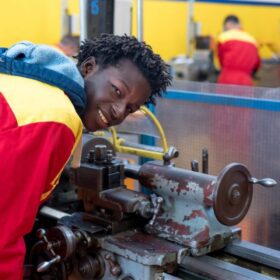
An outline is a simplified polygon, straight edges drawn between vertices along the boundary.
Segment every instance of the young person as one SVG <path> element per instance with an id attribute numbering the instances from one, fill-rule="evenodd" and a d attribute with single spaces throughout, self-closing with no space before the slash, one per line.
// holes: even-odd
<path id="1" fill-rule="evenodd" d="M 23 236 L 31 230 L 40 203 L 47 198 L 58 182 L 60 175 L 70 156 L 74 154 L 74 165 L 78 166 L 82 129 L 84 125 L 91 132 L 121 123 L 127 115 L 136 111 L 141 105 L 151 102 L 165 91 L 171 80 L 168 66 L 149 46 L 133 37 L 104 34 L 92 40 L 83 41 L 77 56 L 78 62 L 78 68 L 72 60 L 53 48 L 43 45 L 36 45 L 29 42 L 21 42 L 8 49 L 0 50 L 0 162 L 0 222 L 1 226 L 0 237 L 0 279 L 22 279 L 25 250 Z"/>
<path id="2" fill-rule="evenodd" d="M 218 78 L 218 83 L 225 84 L 245 85 L 249 86 L 253 85 L 252 75 L 259 69 L 260 63 L 260 58 L 258 53 L 258 49 L 256 40 L 249 34 L 242 29 L 239 19 L 234 15 L 230 15 L 225 18 L 223 26 L 224 31 L 220 35 L 218 39 L 218 56 L 221 67 L 221 72 Z"/>

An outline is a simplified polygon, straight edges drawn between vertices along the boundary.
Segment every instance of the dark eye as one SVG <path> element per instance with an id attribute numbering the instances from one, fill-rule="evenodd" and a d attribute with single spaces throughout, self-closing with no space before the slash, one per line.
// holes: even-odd
<path id="1" fill-rule="evenodd" d="M 128 114 L 130 114 L 134 112 L 132 108 L 130 107 L 128 107 L 127 110 Z"/>
<path id="2" fill-rule="evenodd" d="M 118 97 L 121 97 L 121 91 L 114 85 L 112 85 L 112 87 L 115 93 Z"/>

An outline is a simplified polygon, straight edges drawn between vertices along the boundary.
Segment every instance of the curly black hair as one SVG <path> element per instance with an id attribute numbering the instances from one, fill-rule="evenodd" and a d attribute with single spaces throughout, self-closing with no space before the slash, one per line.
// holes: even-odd
<path id="1" fill-rule="evenodd" d="M 108 66 L 116 66 L 120 59 L 126 58 L 132 61 L 138 68 L 151 86 L 151 94 L 147 103 L 151 103 L 155 104 L 155 97 L 161 95 L 171 83 L 172 78 L 169 65 L 164 62 L 158 54 L 153 53 L 151 47 L 144 42 L 140 42 L 133 36 L 125 35 L 121 36 L 109 34 L 102 34 L 96 37 L 92 40 L 86 40 L 82 42 L 79 52 L 77 56 L 78 61 L 77 65 L 78 67 L 89 57 L 93 56 L 100 67 L 105 68 Z"/>

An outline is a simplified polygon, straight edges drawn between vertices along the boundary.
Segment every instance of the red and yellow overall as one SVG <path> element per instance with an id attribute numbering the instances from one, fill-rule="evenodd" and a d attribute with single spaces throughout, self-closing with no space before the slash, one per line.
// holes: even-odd
<path id="1" fill-rule="evenodd" d="M 72 154 L 81 138 L 82 130 L 82 121 L 76 112 L 73 104 L 63 90 L 43 82 L 29 78 L 0 73 L 0 178 L 0 223 L 1 227 L 0 236 L 0 279 L 11 280 L 18 280 L 23 278 L 23 263 L 25 254 L 24 235 L 31 231 L 39 205 L 47 198 L 58 182 L 61 172 Z"/>
<path id="2" fill-rule="evenodd" d="M 250 86 L 253 85 L 252 74 L 257 71 L 260 65 L 260 59 L 258 53 L 257 44 L 255 40 L 252 36 L 245 32 L 241 30 L 237 29 L 232 29 L 222 33 L 218 39 L 218 56 L 221 67 L 221 72 L 218 79 L 218 83 L 225 84 L 246 85 Z"/>

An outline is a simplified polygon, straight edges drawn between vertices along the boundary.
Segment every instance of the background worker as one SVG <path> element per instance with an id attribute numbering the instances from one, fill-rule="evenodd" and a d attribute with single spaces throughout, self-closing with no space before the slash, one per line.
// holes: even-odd
<path id="1" fill-rule="evenodd" d="M 66 35 L 62 37 L 60 41 L 55 47 L 59 49 L 61 51 L 66 55 L 70 57 L 76 56 L 78 54 L 80 45 L 80 37 L 76 35 Z"/>
<path id="2" fill-rule="evenodd" d="M 155 97 L 164 92 L 171 81 L 168 65 L 145 44 L 130 36 L 117 36 L 103 34 L 92 41 L 88 40 L 83 43 L 78 54 L 78 69 L 73 60 L 51 47 L 42 45 L 35 45 L 29 42 L 21 42 L 8 49 L 0 49 L 0 152 L 1 156 L 0 167 L 1 172 L 0 183 L 0 206 L 1 210 L 0 221 L 1 226 L 0 237 L 0 279 L 11 280 L 19 280 L 23 278 L 23 263 L 25 252 L 23 236 L 31 231 L 40 203 L 46 199 L 57 184 L 61 173 L 69 158 L 73 154 L 73 167 L 79 167 L 81 137 L 83 125 L 91 132 L 121 123 L 129 114 L 134 112 L 145 103 L 153 102 Z"/>
<path id="3" fill-rule="evenodd" d="M 218 83 L 225 84 L 246 85 L 250 86 L 253 85 L 252 76 L 259 69 L 260 63 L 260 58 L 258 53 L 257 44 L 256 40 L 252 36 L 246 32 L 242 30 L 240 22 L 238 18 L 234 15 L 230 15 L 225 18 L 223 26 L 224 31 L 220 35 L 218 39 L 218 56 L 221 68 L 221 72 L 218 78 Z"/>

